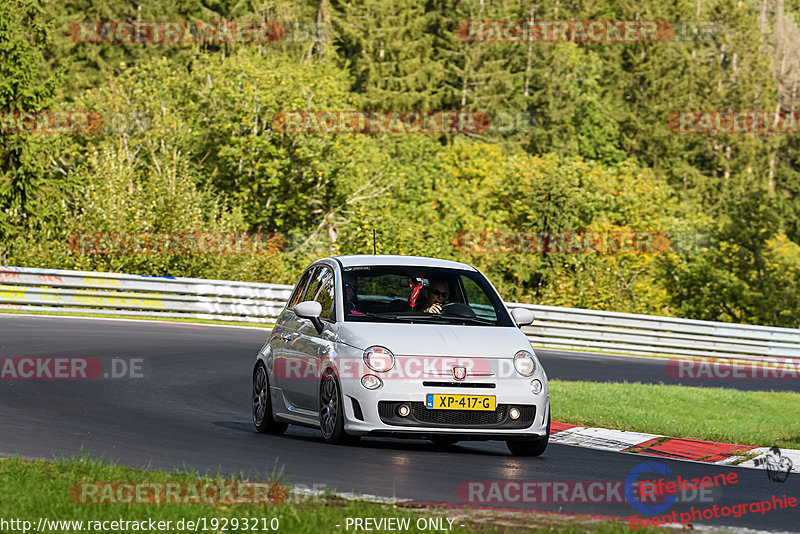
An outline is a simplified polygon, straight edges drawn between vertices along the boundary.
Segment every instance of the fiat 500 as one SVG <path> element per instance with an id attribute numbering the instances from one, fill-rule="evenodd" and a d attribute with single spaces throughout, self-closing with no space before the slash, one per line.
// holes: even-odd
<path id="1" fill-rule="evenodd" d="M 291 423 L 320 429 L 325 442 L 355 441 L 363 436 L 422 438 L 446 445 L 462 440 L 503 440 L 513 455 L 540 456 L 548 444 L 550 425 L 549 387 L 546 374 L 520 327 L 531 324 L 534 318 L 529 310 L 519 308 L 509 311 L 493 286 L 479 270 L 467 264 L 424 257 L 379 255 L 333 257 L 316 260 L 304 271 L 256 360 L 253 372 L 252 416 L 257 432 L 283 433 Z"/>

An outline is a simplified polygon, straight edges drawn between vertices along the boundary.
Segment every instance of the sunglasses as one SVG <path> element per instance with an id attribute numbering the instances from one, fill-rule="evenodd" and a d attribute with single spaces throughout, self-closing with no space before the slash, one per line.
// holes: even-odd
<path id="1" fill-rule="evenodd" d="M 345 283 L 345 287 L 357 291 L 359 286 L 356 284 Z"/>
<path id="2" fill-rule="evenodd" d="M 436 296 L 440 296 L 445 299 L 447 299 L 449 294 L 447 291 L 441 292 L 438 290 L 435 289 L 431 291 L 432 294 Z"/>

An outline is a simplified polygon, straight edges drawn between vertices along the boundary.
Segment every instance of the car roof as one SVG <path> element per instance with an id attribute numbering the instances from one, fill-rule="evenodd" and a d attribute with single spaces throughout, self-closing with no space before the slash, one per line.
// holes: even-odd
<path id="1" fill-rule="evenodd" d="M 457 269 L 477 271 L 475 267 L 467 264 L 448 260 L 427 257 L 396 255 L 352 255 L 348 256 L 336 256 L 332 258 L 339 261 L 344 268 L 360 266 L 391 266 L 395 265 L 408 266 Z"/>

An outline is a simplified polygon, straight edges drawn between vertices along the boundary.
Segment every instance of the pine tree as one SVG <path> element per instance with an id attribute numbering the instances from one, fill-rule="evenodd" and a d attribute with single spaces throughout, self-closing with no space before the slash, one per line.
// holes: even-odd
<path id="1" fill-rule="evenodd" d="M 2 123 L 4 133 L 0 133 L 0 241 L 4 241 L 26 225 L 34 224 L 47 213 L 47 192 L 54 184 L 48 181 L 49 160 L 46 149 L 52 144 L 40 134 L 24 133 L 12 133 L 20 126 L 16 118 L 6 122 L 13 112 L 28 112 L 46 109 L 56 91 L 59 76 L 46 74 L 43 52 L 47 45 L 49 31 L 38 0 L 8 0 L 0 3 L 0 111 L 4 116 Z M 4 252 L 0 248 L 0 262 Z"/>
<path id="2" fill-rule="evenodd" d="M 442 74 L 438 64 L 434 60 L 433 36 L 430 32 L 433 17 L 425 10 L 426 2 L 419 0 L 408 1 L 401 4 L 393 4 L 378 0 L 360 0 L 350 1 L 332 0 L 331 5 L 331 17 L 335 31 L 335 45 L 343 66 L 349 69 L 352 79 L 352 89 L 361 95 L 362 104 L 365 109 L 394 111 L 415 110 L 436 110 L 440 102 L 437 93 Z"/>

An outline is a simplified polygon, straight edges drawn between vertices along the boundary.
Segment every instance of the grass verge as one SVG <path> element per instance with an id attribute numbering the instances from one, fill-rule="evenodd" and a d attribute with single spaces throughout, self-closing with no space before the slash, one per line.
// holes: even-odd
<path id="1" fill-rule="evenodd" d="M 57 533 L 88 532 L 89 521 L 141 520 L 172 521 L 170 528 L 160 532 L 190 532 L 188 528 L 176 529 L 179 520 L 197 521 L 204 517 L 210 532 L 243 532 L 244 518 L 249 519 L 248 532 L 274 531 L 295 533 L 346 532 L 346 518 L 408 518 L 410 527 L 406 532 L 437 532 L 433 525 L 448 526 L 447 518 L 452 519 L 452 532 L 495 533 L 545 531 L 565 534 L 582 532 L 615 533 L 628 531 L 627 524 L 583 516 L 571 517 L 523 512 L 478 511 L 447 508 L 411 508 L 404 506 L 343 499 L 331 493 L 321 497 L 304 497 L 293 494 L 275 493 L 289 497 L 279 503 L 252 504 L 83 504 L 79 492 L 69 493 L 74 484 L 82 482 L 146 482 L 150 483 L 222 481 L 186 472 L 142 471 L 83 458 L 51 462 L 14 459 L 0 459 L 0 484 L 5 498 L 0 499 L 0 518 L 31 521 L 34 531 L 41 518 L 62 521 L 83 521 L 82 527 L 61 525 Z M 149 532 L 145 530 L 116 528 L 115 532 Z M 239 520 L 237 528 L 233 528 L 234 518 Z M 214 519 L 218 527 L 210 531 Z M 223 520 L 227 520 L 227 528 L 223 528 Z"/>
<path id="2" fill-rule="evenodd" d="M 691 387 L 659 384 L 623 383 L 603 383 L 551 380 L 549 384 L 553 419 L 573 424 L 658 434 L 669 436 L 757 446 L 777 446 L 787 448 L 800 449 L 800 394 L 792 392 L 741 391 L 732 389 Z"/>

